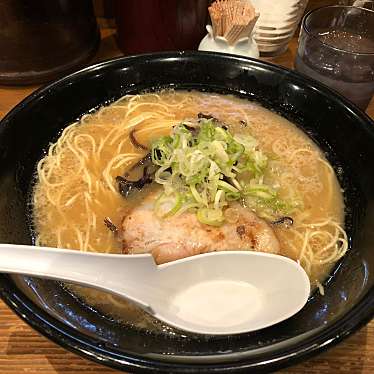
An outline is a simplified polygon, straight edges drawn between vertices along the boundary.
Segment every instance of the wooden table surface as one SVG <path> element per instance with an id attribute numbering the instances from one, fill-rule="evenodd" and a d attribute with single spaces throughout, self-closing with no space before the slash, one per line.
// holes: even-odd
<path id="1" fill-rule="evenodd" d="M 47 339 L 36 332 L 14 315 L 12 311 L 0 300 L 0 374 L 11 373 L 15 374 L 22 373 L 34 374 L 38 373 L 51 374 L 80 374 L 84 373 L 97 374 L 106 374 L 118 372 L 89 361 L 67 351 Z M 281 371 L 281 373 L 319 373 L 323 374 L 342 373 L 357 374 L 355 373 L 374 374 L 374 320 L 371 323 L 337 346 L 322 354 L 303 363 Z M 8 111 L 37 87 L 0 87 L 0 118 L 4 116 Z M 114 30 L 104 25 L 102 29 L 102 43 L 94 61 L 98 61 L 121 55 L 115 43 Z M 297 42 L 295 37 L 285 54 L 274 59 L 273 62 L 291 68 L 294 60 Z M 372 100 L 367 112 L 374 119 L 374 100 Z"/>

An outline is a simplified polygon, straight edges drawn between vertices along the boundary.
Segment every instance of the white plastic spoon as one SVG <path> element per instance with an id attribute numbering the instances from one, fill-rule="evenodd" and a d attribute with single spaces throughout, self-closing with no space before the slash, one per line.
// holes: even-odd
<path id="1" fill-rule="evenodd" d="M 0 244 L 0 272 L 22 274 L 71 282 L 104 290 L 134 302 L 153 316 L 179 329 L 202 334 L 237 334 L 261 329 L 273 325 L 290 317 L 299 311 L 306 304 L 310 291 L 310 284 L 307 274 L 297 263 L 286 257 L 258 252 L 241 251 L 214 252 L 190 257 L 157 266 L 150 254 L 138 255 L 121 255 L 90 253 L 60 249 L 20 245 Z"/>

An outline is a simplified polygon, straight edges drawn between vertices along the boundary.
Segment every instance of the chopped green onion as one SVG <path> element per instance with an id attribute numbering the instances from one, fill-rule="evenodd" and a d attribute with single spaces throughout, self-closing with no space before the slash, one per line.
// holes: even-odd
<path id="1" fill-rule="evenodd" d="M 248 195 L 262 199 L 266 199 L 269 200 L 275 198 L 277 194 L 275 190 L 274 191 L 271 187 L 261 184 L 263 185 L 251 185 L 247 186 L 243 192 L 243 195 Z"/>
<path id="2" fill-rule="evenodd" d="M 238 189 L 230 184 L 222 180 L 219 180 L 218 182 L 218 186 L 222 188 L 223 190 L 231 192 L 238 192 Z"/>
<path id="3" fill-rule="evenodd" d="M 225 195 L 226 200 L 228 201 L 232 201 L 239 200 L 241 196 L 240 192 L 226 192 Z"/>
<path id="4" fill-rule="evenodd" d="M 191 185 L 190 188 L 192 195 L 198 203 L 199 203 L 203 204 L 204 202 L 202 198 L 198 192 L 197 191 L 195 185 Z"/>
<path id="5" fill-rule="evenodd" d="M 178 211 L 182 206 L 182 201 L 181 197 L 179 193 L 175 193 L 171 195 L 167 195 L 163 192 L 158 198 L 155 203 L 155 207 L 154 207 L 156 215 L 161 218 L 166 218 L 171 216 L 178 212 Z"/>
<path id="6" fill-rule="evenodd" d="M 224 219 L 223 213 L 221 209 L 201 208 L 197 210 L 197 219 L 202 223 L 210 225 L 217 226 L 221 225 L 223 223 Z"/>
<path id="7" fill-rule="evenodd" d="M 215 196 L 214 203 L 214 209 L 219 209 L 220 207 L 220 203 L 221 199 L 224 200 L 225 196 L 225 192 L 222 190 L 218 190 Z"/>
<path id="8" fill-rule="evenodd" d="M 264 183 L 263 178 L 268 166 L 268 158 L 258 147 L 258 141 L 250 135 L 244 134 L 233 135 L 227 130 L 221 127 L 213 120 L 202 119 L 197 124 L 194 131 L 190 131 L 183 123 L 174 127 L 171 135 L 161 137 L 152 143 L 151 155 L 153 163 L 159 167 L 155 174 L 155 181 L 163 186 L 164 192 L 156 202 L 155 209 L 157 216 L 165 218 L 189 210 L 194 210 L 200 222 L 211 225 L 220 225 L 224 220 L 223 211 L 230 202 L 244 198 L 251 209 L 262 211 L 265 216 L 289 209 L 293 205 L 280 199 L 276 190 Z"/>

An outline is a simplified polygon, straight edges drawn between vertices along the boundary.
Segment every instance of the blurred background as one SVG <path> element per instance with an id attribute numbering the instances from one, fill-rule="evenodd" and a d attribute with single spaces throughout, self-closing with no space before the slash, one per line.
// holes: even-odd
<path id="1" fill-rule="evenodd" d="M 24 85 L 44 83 L 55 79 L 90 63 L 123 55 L 168 50 L 197 49 L 200 41 L 206 33 L 205 26 L 209 22 L 208 7 L 212 0 L 53 0 L 37 0 L 32 2 L 25 0 L 0 0 L 0 25 L 0 48 L 2 52 L 0 59 L 0 85 Z M 302 0 L 298 11 L 302 13 L 311 9 L 330 4 L 349 4 L 353 1 L 309 0 Z M 294 58 L 292 50 L 295 46 L 288 47 L 288 39 L 285 48 L 275 53 L 278 57 L 277 63 L 283 64 Z M 301 18 L 301 13 L 291 31 L 291 36 L 299 31 L 294 30 Z M 257 0 L 257 3 L 268 5 L 272 0 Z M 285 0 L 290 3 L 298 3 L 298 0 Z"/>
<path id="2" fill-rule="evenodd" d="M 314 29 L 306 40 L 305 29 L 300 35 L 300 24 L 304 14 L 314 9 L 331 5 L 354 5 L 359 7 L 374 9 L 374 0 L 278 0 L 250 0 L 254 7 L 252 17 L 254 27 L 230 25 L 250 30 L 244 35 L 248 41 L 244 46 L 240 34 L 231 42 L 225 39 L 225 49 L 220 48 L 220 40 L 216 34 L 209 36 L 206 25 L 210 23 L 209 7 L 214 0 L 34 0 L 0 0 L 0 87 L 22 86 L 31 88 L 54 80 L 93 63 L 121 56 L 162 51 L 193 50 L 201 49 L 256 57 L 293 69 L 295 61 L 297 70 L 330 86 L 343 94 L 365 110 L 374 92 L 374 32 L 373 11 L 364 9 L 357 17 L 366 25 L 364 30 L 356 30 L 356 21 L 349 22 L 354 26 L 345 26 L 346 15 L 340 12 L 331 19 L 331 26 Z M 332 31 L 337 24 L 344 33 L 332 35 L 330 53 L 323 42 L 317 45 L 309 42 L 314 40 L 314 31 L 318 37 Z M 337 57 L 334 48 L 342 48 L 365 44 L 369 52 L 364 58 L 353 48 Z M 329 17 L 327 9 L 319 17 L 325 25 Z M 349 41 L 350 36 L 360 39 L 359 43 Z M 356 66 L 357 74 L 352 73 L 350 67 Z M 347 16 L 352 17 L 350 8 L 346 8 Z M 346 67 L 347 73 L 341 74 L 341 67 Z M 213 23 L 213 32 L 218 30 Z M 353 87 L 357 91 L 351 95 Z M 221 20 L 226 20 L 222 13 Z"/>

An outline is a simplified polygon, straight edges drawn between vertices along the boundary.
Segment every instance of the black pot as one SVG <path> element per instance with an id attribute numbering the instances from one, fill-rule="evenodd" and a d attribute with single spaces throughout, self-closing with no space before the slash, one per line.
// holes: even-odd
<path id="1" fill-rule="evenodd" d="M 33 278 L 1 275 L 0 280 L 0 292 L 4 300 L 19 316 L 44 335 L 70 350 L 108 366 L 135 372 L 154 372 L 201 373 L 269 371 L 295 363 L 335 344 L 369 321 L 374 314 L 374 176 L 372 163 L 374 159 L 374 123 L 362 112 L 345 99 L 320 84 L 288 70 L 255 60 L 211 53 L 194 53 L 190 52 L 147 55 L 118 59 L 89 67 L 56 82 L 32 94 L 7 115 L 0 125 L 0 178 L 2 197 L 0 207 L 0 242 L 31 244 L 32 239 L 29 227 L 29 191 L 36 164 L 51 141 L 55 140 L 62 129 L 88 111 L 125 94 L 164 87 L 187 88 L 234 94 L 257 101 L 294 122 L 318 143 L 335 169 L 343 187 L 347 209 L 346 226 L 350 241 L 350 251 L 339 263 L 326 282 L 326 296 L 314 294 L 302 311 L 288 320 L 269 328 L 256 332 L 234 336 L 218 337 L 152 335 L 123 326 L 84 305 L 55 282 Z"/>
<path id="2" fill-rule="evenodd" d="M 52 1 L 44 0 L 31 1 L 17 0 L 0 0 L 0 23 L 1 27 L 0 38 L 0 48 L 1 52 L 0 65 L 0 84 L 15 85 L 33 84 L 50 81 L 73 71 L 87 63 L 95 54 L 100 42 L 100 34 L 95 15 L 92 0 L 56 0 Z"/>

